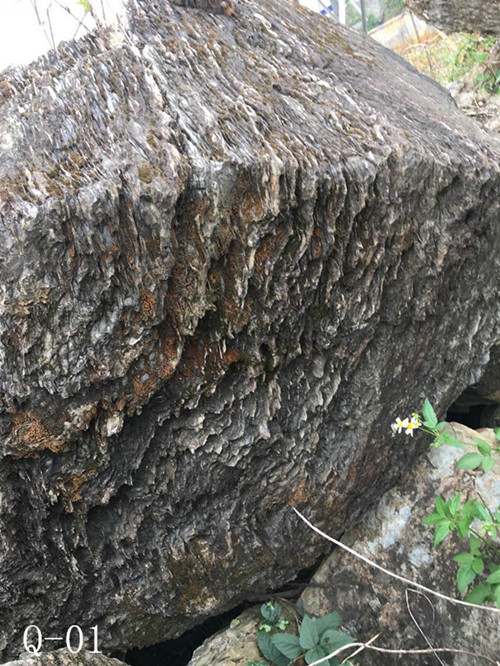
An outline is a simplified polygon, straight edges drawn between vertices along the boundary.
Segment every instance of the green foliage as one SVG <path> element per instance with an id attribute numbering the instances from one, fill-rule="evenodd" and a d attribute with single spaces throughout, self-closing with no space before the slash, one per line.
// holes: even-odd
<path id="1" fill-rule="evenodd" d="M 473 69 L 487 61 L 488 54 L 495 44 L 496 39 L 465 33 L 457 33 L 452 35 L 435 38 L 429 43 L 424 45 L 419 45 L 405 52 L 404 57 L 421 72 L 426 74 L 438 81 L 442 86 L 463 78 Z M 476 85 L 481 86 L 486 83 L 485 87 L 497 85 L 490 77 L 487 83 L 478 79 Z"/>
<path id="2" fill-rule="evenodd" d="M 454 556 L 453 560 L 459 565 L 456 576 L 457 588 L 462 596 L 466 594 L 465 599 L 472 603 L 482 604 L 492 600 L 500 609 L 500 545 L 495 541 L 500 534 L 500 507 L 492 511 L 475 497 L 463 503 L 460 492 L 447 500 L 441 497 L 436 498 L 434 511 L 423 520 L 423 524 L 434 526 L 434 547 L 436 547 L 453 532 L 468 542 L 469 549 Z M 496 445 L 492 446 L 479 437 L 475 438 L 476 451 L 465 452 L 456 462 L 456 470 L 475 470 L 481 468 L 485 473 L 490 471 L 500 455 L 500 429 L 495 428 Z M 422 417 L 418 414 L 411 415 L 420 422 L 420 428 L 434 437 L 433 446 L 447 445 L 464 449 L 464 445 L 444 429 L 446 422 L 439 422 L 431 403 L 426 398 L 422 410 Z M 474 582 L 478 583 L 469 589 Z"/>
<path id="3" fill-rule="evenodd" d="M 494 70 L 487 69 L 480 73 L 475 77 L 474 82 L 475 85 L 481 87 L 487 91 L 493 94 L 500 94 L 500 69 Z"/>
<path id="4" fill-rule="evenodd" d="M 91 12 L 91 5 L 90 0 L 78 0 L 77 3 L 78 4 L 83 7 L 84 11 L 88 13 Z"/>
<path id="5" fill-rule="evenodd" d="M 298 636 L 284 631 L 280 605 L 274 601 L 270 601 L 260 607 L 263 620 L 258 627 L 257 644 L 262 655 L 267 661 L 266 666 L 270 663 L 274 666 L 288 666 L 302 658 L 308 665 L 324 657 L 341 647 L 353 643 L 354 639 L 338 629 L 340 622 L 340 617 L 337 611 L 317 619 L 304 615 Z M 332 658 L 324 662 L 326 666 L 338 666 L 339 662 L 337 658 Z M 247 666 L 263 666 L 264 662 L 247 660 Z"/>
<path id="6" fill-rule="evenodd" d="M 379 25 L 379 21 L 376 16 L 372 14 L 368 14 L 366 18 L 367 30 L 369 31 L 373 29 Z"/>
<path id="7" fill-rule="evenodd" d="M 398 15 L 404 11 L 404 7 L 403 0 L 383 0 L 382 5 L 383 10 L 384 14 L 384 22 Z"/>

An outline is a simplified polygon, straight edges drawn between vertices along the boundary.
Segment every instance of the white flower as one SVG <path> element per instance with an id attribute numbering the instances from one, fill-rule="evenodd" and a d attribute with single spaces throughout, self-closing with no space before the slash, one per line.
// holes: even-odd
<path id="1" fill-rule="evenodd" d="M 393 432 L 393 435 L 401 433 L 402 429 L 406 427 L 404 422 L 398 417 L 397 417 L 394 423 L 391 424 L 391 428 Z"/>
<path id="2" fill-rule="evenodd" d="M 405 434 L 412 436 L 413 436 L 413 431 L 419 427 L 420 426 L 420 422 L 418 418 L 414 416 L 413 415 L 411 419 L 405 419 L 404 424 L 405 430 Z"/>

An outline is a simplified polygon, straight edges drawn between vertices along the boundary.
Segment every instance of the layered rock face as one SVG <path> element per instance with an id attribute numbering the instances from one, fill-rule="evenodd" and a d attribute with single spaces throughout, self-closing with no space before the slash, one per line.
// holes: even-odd
<path id="1" fill-rule="evenodd" d="M 499 262 L 500 142 L 461 114 L 444 90 L 369 39 L 301 9 L 269 2 L 243 3 L 236 19 L 172 6 L 160 0 L 132 2 L 127 33 L 108 32 L 67 45 L 28 68 L 2 73 L 0 117 L 1 455 L 0 470 L 0 655 L 7 659 L 19 654 L 23 629 L 35 622 L 47 636 L 77 623 L 88 637 L 90 627 L 99 626 L 100 650 L 156 643 L 260 591 L 275 588 L 315 561 L 328 545 L 311 535 L 290 509 L 294 505 L 335 535 L 388 487 L 415 454 L 415 447 L 397 447 L 387 434 L 392 417 L 417 406 L 426 394 L 443 410 L 477 376 L 494 341 L 499 319 Z"/>
<path id="2" fill-rule="evenodd" d="M 431 24 L 447 32 L 478 32 L 484 35 L 500 35 L 500 7 L 497 0 L 403 0 L 406 6 Z"/>
<path id="3" fill-rule="evenodd" d="M 19 660 L 7 662 L 4 666 L 125 666 L 125 664 L 117 659 L 109 658 L 101 654 L 84 651 L 74 654 L 66 649 L 63 649 L 52 652 L 40 654 L 39 656 L 23 656 Z"/>

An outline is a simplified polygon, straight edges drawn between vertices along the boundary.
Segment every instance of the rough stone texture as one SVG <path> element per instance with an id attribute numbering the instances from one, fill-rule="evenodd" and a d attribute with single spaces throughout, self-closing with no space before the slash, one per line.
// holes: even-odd
<path id="1" fill-rule="evenodd" d="M 431 24 L 449 33 L 456 32 L 476 32 L 486 35 L 500 35 L 500 4 L 498 0 L 403 0 L 406 6 Z"/>
<path id="2" fill-rule="evenodd" d="M 26 653 L 20 656 L 19 660 L 4 663 L 3 666 L 127 666 L 122 662 L 113 658 L 109 658 L 101 654 L 97 654 L 85 651 L 74 654 L 70 653 L 67 649 L 63 649 L 48 653 L 43 653 L 38 657 L 31 657 Z"/>
<path id="3" fill-rule="evenodd" d="M 499 323 L 500 141 L 463 116 L 443 89 L 368 38 L 295 7 L 266 0 L 241 3 L 237 19 L 172 6 L 161 0 L 138 0 L 130 6 L 130 34 L 104 33 L 64 47 L 29 68 L 2 73 L 0 129 L 1 458 L 0 467 L 0 655 L 12 659 L 26 624 L 37 623 L 46 635 L 77 623 L 86 632 L 97 623 L 102 650 L 124 649 L 166 639 L 262 590 L 275 589 L 314 561 L 328 546 L 303 526 L 289 508 L 294 504 L 336 535 L 389 487 L 414 456 L 418 445 L 398 446 L 386 435 L 393 416 L 419 405 L 427 394 L 442 412 L 476 377 L 487 358 Z"/>
<path id="4" fill-rule="evenodd" d="M 231 622 L 230 626 L 207 639 L 200 647 L 196 649 L 187 666 L 247 666 L 247 660 L 263 661 L 257 643 L 257 635 L 258 627 L 262 619 L 260 611 L 260 604 L 246 610 Z M 294 605 L 281 599 L 282 614 L 289 622 L 287 630 L 291 633 L 297 633 L 297 616 Z"/>
<path id="5" fill-rule="evenodd" d="M 343 537 L 342 541 L 362 555 L 391 571 L 454 598 L 459 596 L 455 586 L 457 564 L 451 561 L 452 556 L 467 549 L 459 539 L 448 537 L 436 550 L 433 546 L 433 529 L 421 524 L 422 519 L 433 511 L 435 498 L 438 494 L 447 499 L 459 491 L 464 499 L 480 496 L 488 507 L 497 508 L 500 504 L 500 468 L 499 464 L 487 475 L 477 472 L 457 472 L 453 465 L 462 452 L 448 447 L 431 450 L 405 475 L 397 486 L 384 495 L 377 508 L 367 513 L 359 524 Z M 306 612 L 318 615 L 338 610 L 349 633 L 361 641 L 367 641 L 381 631 L 375 645 L 392 649 L 429 648 L 410 617 L 405 596 L 408 586 L 371 567 L 337 547 L 311 580 L 317 587 L 307 588 L 302 597 Z M 411 590 L 407 593 L 409 607 L 420 627 L 434 648 L 445 647 L 467 650 L 495 659 L 499 659 L 500 614 L 462 607 Z M 359 658 L 360 664 L 387 666 L 398 663 L 433 664 L 437 662 L 434 655 L 404 657 L 371 652 Z M 452 427 L 455 437 L 469 445 L 468 450 L 478 450 L 472 445 L 478 432 L 453 422 Z M 441 655 L 446 663 L 458 666 L 472 666 L 486 663 L 484 659 L 463 655 Z M 497 444 L 493 430 L 479 430 L 479 435 L 493 446 Z M 404 447 L 406 442 L 399 440 L 399 445 Z"/>

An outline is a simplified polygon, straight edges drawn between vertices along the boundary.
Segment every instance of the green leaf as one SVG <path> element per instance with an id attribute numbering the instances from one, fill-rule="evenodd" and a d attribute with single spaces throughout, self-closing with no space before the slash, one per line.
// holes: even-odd
<path id="1" fill-rule="evenodd" d="M 490 516 L 488 511 L 484 504 L 477 504 L 477 509 L 478 517 L 482 520 L 488 522 L 490 521 Z"/>
<path id="2" fill-rule="evenodd" d="M 461 564 L 471 564 L 474 559 L 474 555 L 470 553 L 466 552 L 465 552 L 457 554 L 453 557 L 452 560 Z"/>
<path id="3" fill-rule="evenodd" d="M 447 425 L 447 422 L 445 421 L 441 421 L 443 422 L 440 422 L 436 425 L 435 430 L 440 431 Z"/>
<path id="4" fill-rule="evenodd" d="M 500 582 L 500 569 L 498 569 L 498 570 L 489 575 L 487 579 L 486 580 L 487 583 L 494 584 L 499 584 Z"/>
<path id="5" fill-rule="evenodd" d="M 429 400 L 426 398 L 423 405 L 422 412 L 425 421 L 425 425 L 430 428 L 435 428 L 438 423 L 438 420 L 434 410 Z"/>
<path id="6" fill-rule="evenodd" d="M 465 601 L 476 604 L 481 604 L 488 599 L 491 593 L 491 586 L 485 583 L 481 583 L 473 588 L 465 597 Z"/>
<path id="7" fill-rule="evenodd" d="M 457 586 L 461 594 L 463 594 L 465 590 L 470 584 L 474 579 L 476 575 L 472 569 L 470 565 L 464 564 L 458 569 L 457 574 Z"/>
<path id="8" fill-rule="evenodd" d="M 264 658 L 270 661 L 275 663 L 276 666 L 278 666 L 278 662 L 283 663 L 283 656 L 276 647 L 273 643 L 270 635 L 264 632 L 259 631 L 257 636 L 257 640 L 258 646 Z M 288 662 L 288 658 L 286 658 L 285 664 L 289 663 Z"/>
<path id="9" fill-rule="evenodd" d="M 463 470 L 476 469 L 480 465 L 482 460 L 482 456 L 478 453 L 467 453 L 460 457 L 456 464 L 456 469 L 465 469 Z"/>
<path id="10" fill-rule="evenodd" d="M 330 646 L 329 653 L 345 645 L 348 645 L 355 642 L 355 639 L 341 631 L 337 630 L 332 630 L 330 629 L 325 631 L 321 638 L 322 644 Z"/>
<path id="11" fill-rule="evenodd" d="M 480 558 L 475 558 L 472 563 L 472 569 L 476 574 L 480 574 L 483 572 L 484 568 L 484 563 L 482 559 Z"/>
<path id="12" fill-rule="evenodd" d="M 475 440 L 477 447 L 479 451 L 483 456 L 487 456 L 491 454 L 492 450 L 488 443 L 480 438 L 476 437 Z"/>
<path id="13" fill-rule="evenodd" d="M 287 633 L 280 634 L 274 634 L 271 638 L 272 642 L 279 651 L 281 653 L 292 660 L 297 658 L 302 652 L 299 639 L 298 637 Z"/>
<path id="14" fill-rule="evenodd" d="M 300 644 L 302 648 L 306 650 L 311 649 L 319 643 L 319 636 L 317 627 L 314 620 L 305 614 L 302 621 L 300 629 Z"/>
<path id="15" fill-rule="evenodd" d="M 439 435 L 439 440 L 445 444 L 456 448 L 465 449 L 464 444 L 448 432 L 444 432 Z"/>
<path id="16" fill-rule="evenodd" d="M 461 504 L 461 495 L 458 491 L 452 500 L 448 502 L 448 505 L 450 509 L 450 513 L 454 516 L 457 514 L 460 508 Z"/>
<path id="17" fill-rule="evenodd" d="M 491 456 L 485 456 L 482 460 L 481 464 L 484 471 L 484 472 L 488 472 L 493 468 L 495 464 L 495 459 Z"/>
<path id="18" fill-rule="evenodd" d="M 328 629 L 337 629 L 340 623 L 340 613 L 336 612 L 331 613 L 316 619 L 315 620 L 316 627 L 319 635 L 321 637 L 324 631 Z"/>
<path id="19" fill-rule="evenodd" d="M 261 606 L 261 614 L 263 618 L 272 624 L 277 620 L 281 612 L 281 607 L 279 603 L 271 600 Z"/>
<path id="20" fill-rule="evenodd" d="M 469 541 L 471 553 L 476 556 L 480 556 L 481 554 L 480 549 L 481 543 L 479 539 L 475 536 L 474 535 L 470 535 Z"/>
<path id="21" fill-rule="evenodd" d="M 451 521 L 443 521 L 436 527 L 434 537 L 434 547 L 437 547 L 446 537 L 450 533 Z"/>
<path id="22" fill-rule="evenodd" d="M 446 502 L 439 496 L 437 496 L 435 501 L 436 509 L 437 513 L 443 517 L 447 516 L 447 509 Z"/>
<path id="23" fill-rule="evenodd" d="M 319 645 L 317 645 L 307 651 L 304 657 L 307 664 L 311 664 L 315 661 L 327 656 L 329 653 L 325 649 L 325 648 Z"/>
<path id="24" fill-rule="evenodd" d="M 427 525 L 433 525 L 445 519 L 444 517 L 435 512 L 433 512 L 433 513 L 422 520 L 422 524 Z"/>
<path id="25" fill-rule="evenodd" d="M 498 441 L 500 441 L 500 427 L 495 427 L 494 429 L 494 433 L 497 440 Z"/>
<path id="26" fill-rule="evenodd" d="M 468 534 L 470 526 L 473 519 L 464 517 L 459 520 L 456 524 L 457 531 L 459 538 L 466 538 Z"/>

